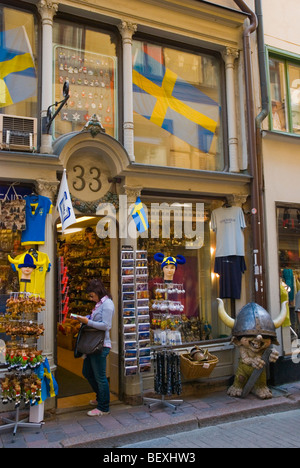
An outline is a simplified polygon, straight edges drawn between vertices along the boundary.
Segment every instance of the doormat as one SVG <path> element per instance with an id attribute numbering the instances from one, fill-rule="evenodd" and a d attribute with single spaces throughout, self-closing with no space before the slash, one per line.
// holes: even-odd
<path id="1" fill-rule="evenodd" d="M 57 381 L 58 385 L 58 398 L 62 398 L 67 397 L 88 393 L 92 393 L 93 391 L 87 380 L 71 372 L 60 366 L 57 367 L 57 368 L 55 377 Z"/>

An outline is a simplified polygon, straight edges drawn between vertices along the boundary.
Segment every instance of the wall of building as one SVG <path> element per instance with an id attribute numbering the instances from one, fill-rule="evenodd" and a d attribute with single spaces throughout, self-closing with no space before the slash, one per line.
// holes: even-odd
<path id="1" fill-rule="evenodd" d="M 269 131 L 269 122 L 267 118 L 263 125 L 263 158 L 265 189 L 265 200 L 267 256 L 267 269 L 268 295 L 269 309 L 274 317 L 280 310 L 279 275 L 277 222 L 276 217 L 276 202 L 300 203 L 300 193 L 299 180 L 300 162 L 299 158 L 300 140 L 299 136 L 292 136 L 275 134 Z M 298 22 L 299 14 L 294 14 L 299 8 L 298 0 L 288 0 L 284 2 L 280 0 L 262 0 L 265 42 L 266 46 L 272 47 L 298 55 L 300 61 L 300 40 Z M 285 354 L 290 354 L 291 350 L 290 329 L 283 329 L 283 345 Z"/>

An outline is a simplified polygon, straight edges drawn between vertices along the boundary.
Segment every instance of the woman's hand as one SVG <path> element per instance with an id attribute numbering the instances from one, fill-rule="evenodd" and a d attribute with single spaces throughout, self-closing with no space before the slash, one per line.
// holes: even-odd
<path id="1" fill-rule="evenodd" d="M 86 317 L 81 316 L 77 316 L 77 318 L 76 318 L 79 322 L 84 324 L 88 324 L 88 318 Z"/>

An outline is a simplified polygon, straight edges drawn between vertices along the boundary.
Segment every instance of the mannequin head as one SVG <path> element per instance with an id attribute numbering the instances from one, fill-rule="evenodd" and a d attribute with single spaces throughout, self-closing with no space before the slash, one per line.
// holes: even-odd
<path id="1" fill-rule="evenodd" d="M 18 267 L 21 271 L 21 279 L 24 280 L 30 280 L 31 276 L 33 272 L 36 267 L 33 257 L 29 254 L 26 254 L 24 258 L 24 259 L 23 263 L 18 265 Z"/>
<path id="2" fill-rule="evenodd" d="M 20 269 L 21 271 L 21 279 L 25 279 L 30 280 L 32 274 L 34 270 L 34 269 L 29 267 L 25 267 Z"/>
<path id="3" fill-rule="evenodd" d="M 176 271 L 176 269 L 175 265 L 171 264 L 164 266 L 163 269 L 164 280 L 167 281 L 173 281 L 174 276 Z"/>
<path id="4" fill-rule="evenodd" d="M 161 253 L 158 253 L 154 255 L 154 259 L 158 262 L 161 263 L 161 267 L 163 271 L 164 279 L 164 281 L 173 281 L 173 280 L 178 264 L 181 265 L 185 264 L 186 261 L 184 257 L 178 254 L 176 258 L 171 256 L 165 256 Z"/>

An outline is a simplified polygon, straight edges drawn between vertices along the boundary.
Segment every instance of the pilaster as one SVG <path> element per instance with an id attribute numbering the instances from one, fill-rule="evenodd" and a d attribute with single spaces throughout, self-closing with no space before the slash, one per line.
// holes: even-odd
<path id="1" fill-rule="evenodd" d="M 236 96 L 235 91 L 235 60 L 239 57 L 239 53 L 238 49 L 226 47 L 222 54 L 225 63 L 226 81 L 227 112 L 228 130 L 229 159 L 230 163 L 230 172 L 240 172 L 238 160 L 238 147 L 237 124 Z"/>
<path id="2" fill-rule="evenodd" d="M 53 104 L 52 90 L 53 82 L 53 73 L 52 69 L 53 63 L 53 19 L 58 10 L 59 0 L 39 0 L 37 6 L 42 22 L 42 110 L 41 114 L 42 120 L 45 122 L 48 107 Z M 52 136 L 45 133 L 42 134 L 40 153 L 51 154 L 53 153 L 52 146 Z"/>
<path id="3" fill-rule="evenodd" d="M 133 95 L 132 72 L 132 39 L 133 35 L 137 30 L 137 25 L 130 22 L 122 21 L 119 26 L 119 30 L 122 37 L 123 47 L 123 72 L 124 94 L 124 121 L 123 125 L 124 135 L 124 146 L 128 153 L 131 161 L 135 161 L 134 152 L 134 134 L 133 111 Z"/>

